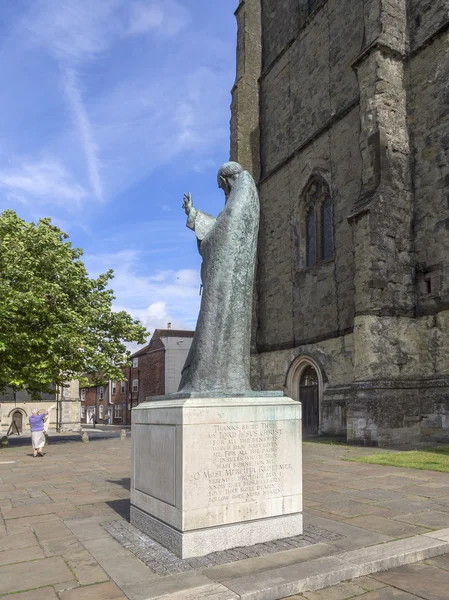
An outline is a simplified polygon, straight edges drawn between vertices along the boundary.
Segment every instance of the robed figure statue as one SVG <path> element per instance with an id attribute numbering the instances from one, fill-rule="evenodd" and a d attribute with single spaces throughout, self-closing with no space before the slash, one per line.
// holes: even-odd
<path id="1" fill-rule="evenodd" d="M 217 175 L 218 185 L 225 193 L 225 207 L 216 219 L 210 215 L 194 208 L 190 194 L 185 194 L 183 207 L 187 215 L 187 227 L 195 232 L 202 261 L 201 271 L 202 289 L 201 307 L 193 340 L 182 374 L 179 392 L 223 393 L 227 395 L 234 393 L 243 393 L 250 390 L 250 348 L 254 274 L 255 270 L 260 207 L 256 185 L 251 175 L 235 162 L 228 162 L 221 167 Z"/>

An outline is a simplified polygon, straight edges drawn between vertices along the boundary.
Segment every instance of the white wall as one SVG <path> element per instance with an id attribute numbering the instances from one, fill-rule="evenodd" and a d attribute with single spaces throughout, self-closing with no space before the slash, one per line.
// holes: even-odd
<path id="1" fill-rule="evenodd" d="M 165 393 L 167 394 L 177 392 L 181 377 L 181 372 L 184 366 L 193 338 L 179 337 L 162 337 L 161 339 L 164 344 L 166 349 L 165 358 Z"/>

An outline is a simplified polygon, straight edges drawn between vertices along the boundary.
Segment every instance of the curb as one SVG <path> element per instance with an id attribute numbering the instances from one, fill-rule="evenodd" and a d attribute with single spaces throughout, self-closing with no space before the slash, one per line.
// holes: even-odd
<path id="1" fill-rule="evenodd" d="M 322 589 L 349 580 L 383 571 L 449 553 L 449 528 L 422 534 L 409 538 L 397 540 L 304 562 L 294 565 L 272 569 L 261 573 L 224 580 L 219 583 L 202 576 L 201 585 L 185 585 L 173 586 L 175 577 L 168 583 L 165 594 L 160 580 L 153 593 L 145 594 L 145 600 L 171 600 L 209 598 L 220 600 L 278 600 L 304 592 Z"/>

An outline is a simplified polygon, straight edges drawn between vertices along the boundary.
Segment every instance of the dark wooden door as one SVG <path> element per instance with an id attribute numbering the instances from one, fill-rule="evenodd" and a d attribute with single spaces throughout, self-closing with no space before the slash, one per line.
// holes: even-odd
<path id="1" fill-rule="evenodd" d="M 23 419 L 22 414 L 20 411 L 16 411 L 13 415 L 13 420 L 16 426 L 17 426 L 17 430 L 21 433 L 22 433 L 23 423 Z"/>
<path id="2" fill-rule="evenodd" d="M 312 386 L 300 386 L 300 399 L 302 406 L 303 432 L 310 435 L 317 435 L 319 432 L 319 407 L 318 386 Z"/>

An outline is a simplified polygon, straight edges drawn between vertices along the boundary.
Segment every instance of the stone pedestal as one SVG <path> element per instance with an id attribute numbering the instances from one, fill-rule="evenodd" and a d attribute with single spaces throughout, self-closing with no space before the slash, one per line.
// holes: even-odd
<path id="1" fill-rule="evenodd" d="M 274 396 L 227 398 L 178 397 L 145 402 L 132 410 L 132 446 L 131 523 L 182 558 L 201 556 L 217 551 L 290 537 L 302 533 L 302 494 L 301 405 L 288 397 Z"/>

